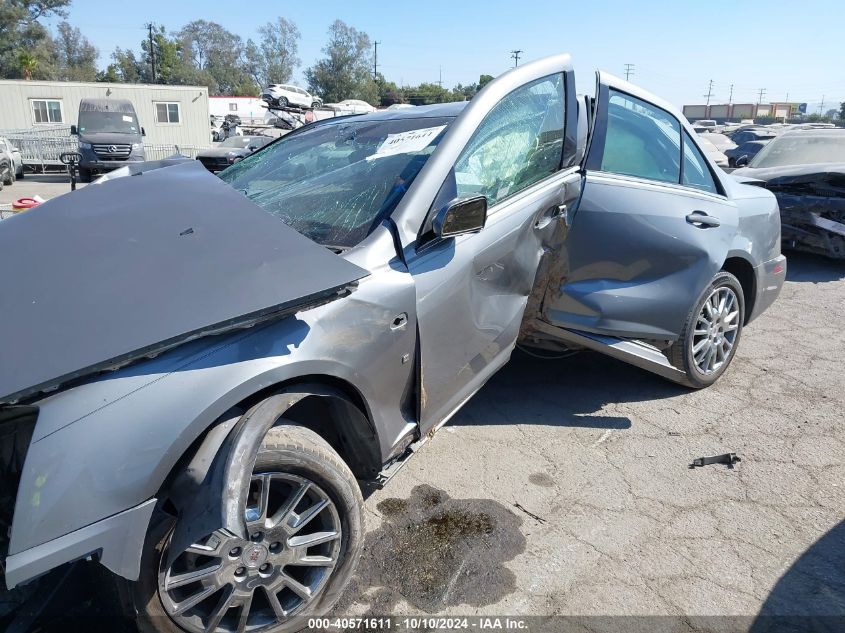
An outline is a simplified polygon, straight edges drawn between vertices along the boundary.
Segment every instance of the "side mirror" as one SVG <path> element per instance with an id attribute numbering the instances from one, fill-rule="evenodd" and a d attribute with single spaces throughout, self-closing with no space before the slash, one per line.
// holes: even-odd
<path id="1" fill-rule="evenodd" d="M 145 136 L 146 136 L 145 130 L 142 126 L 141 129 L 141 133 L 142 137 Z"/>
<path id="2" fill-rule="evenodd" d="M 487 212 L 487 200 L 485 196 L 478 196 L 454 201 L 437 213 L 432 223 L 432 228 L 436 236 L 443 238 L 469 233 L 477 232 L 485 227 Z"/>
<path id="3" fill-rule="evenodd" d="M 71 125 L 70 128 L 70 134 L 74 136 L 77 136 L 78 134 L 78 129 L 76 125 Z"/>
<path id="4" fill-rule="evenodd" d="M 749 158 L 748 155 L 743 155 L 739 157 L 738 157 L 735 162 L 735 166 L 738 168 L 747 166 L 749 162 Z"/>

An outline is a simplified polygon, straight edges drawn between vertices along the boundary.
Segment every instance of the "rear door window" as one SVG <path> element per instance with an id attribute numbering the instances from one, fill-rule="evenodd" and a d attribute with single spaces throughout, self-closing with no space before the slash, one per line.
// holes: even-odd
<path id="1" fill-rule="evenodd" d="M 683 132 L 684 143 L 684 158 L 681 184 L 714 194 L 719 193 L 706 160 L 686 131 Z"/>
<path id="2" fill-rule="evenodd" d="M 608 107 L 607 127 L 603 154 L 600 169 L 607 172 L 673 183 L 680 183 L 680 125 L 675 117 L 660 109 L 632 96 L 611 90 Z"/>

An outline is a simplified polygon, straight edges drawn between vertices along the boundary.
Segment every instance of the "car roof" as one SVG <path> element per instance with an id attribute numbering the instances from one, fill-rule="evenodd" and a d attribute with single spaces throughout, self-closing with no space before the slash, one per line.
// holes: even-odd
<path id="1" fill-rule="evenodd" d="M 838 129 L 828 128 L 810 128 L 808 129 L 801 129 L 789 130 L 780 135 L 779 137 L 783 137 L 787 136 L 791 138 L 798 137 L 833 137 L 845 139 L 845 129 L 837 128 Z"/>

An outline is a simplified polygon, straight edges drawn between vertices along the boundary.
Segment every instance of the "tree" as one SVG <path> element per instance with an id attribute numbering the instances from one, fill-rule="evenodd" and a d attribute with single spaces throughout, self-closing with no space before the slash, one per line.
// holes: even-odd
<path id="1" fill-rule="evenodd" d="M 141 81 L 142 74 L 145 70 L 133 51 L 129 49 L 122 49 L 117 47 L 111 56 L 114 62 L 108 66 L 105 75 L 108 79 L 100 79 L 107 81 L 115 81 L 129 83 L 137 83 Z"/>
<path id="2" fill-rule="evenodd" d="M 36 58 L 32 54 L 25 52 L 21 52 L 18 57 L 18 60 L 23 78 L 27 80 L 31 80 L 33 76 L 33 72 L 37 68 L 38 62 Z"/>
<path id="3" fill-rule="evenodd" d="M 404 95 L 401 89 L 392 81 L 387 81 L 381 73 L 377 73 L 375 80 L 378 92 L 378 97 L 379 105 L 386 107 L 396 104 L 405 102 Z"/>
<path id="4" fill-rule="evenodd" d="M 845 120 L 845 102 L 841 102 L 840 106 L 839 117 L 841 120 Z"/>
<path id="5" fill-rule="evenodd" d="M 0 78 L 12 78 L 23 77 L 25 73 L 34 79 L 48 79 L 55 77 L 55 47 L 48 31 L 39 20 L 54 17 L 64 17 L 71 0 L 0 0 Z M 30 56 L 35 60 L 24 69 L 20 62 L 21 54 Z"/>
<path id="6" fill-rule="evenodd" d="M 479 78 L 478 86 L 477 87 L 477 91 L 479 91 L 488 83 L 494 79 L 493 75 L 486 74 L 482 74 Z"/>
<path id="7" fill-rule="evenodd" d="M 297 27 L 293 22 L 279 16 L 275 22 L 269 22 L 258 28 L 260 39 L 259 45 L 249 39 L 244 57 L 254 81 L 260 85 L 265 86 L 271 83 L 284 83 L 289 82 L 295 68 L 299 66 L 301 62 L 298 56 L 298 43 L 301 36 Z"/>
<path id="8" fill-rule="evenodd" d="M 55 40 L 58 64 L 58 79 L 66 81 L 94 81 L 97 77 L 96 61 L 98 56 L 98 51 L 87 38 L 83 36 L 80 30 L 63 21 L 57 27 L 58 32 Z"/>
<path id="9" fill-rule="evenodd" d="M 349 26 L 337 19 L 329 28 L 329 41 L 322 50 L 326 56 L 304 72 L 311 91 L 319 95 L 327 102 L 336 102 L 348 99 L 360 99 L 372 104 L 378 102 L 378 88 L 371 75 L 372 61 L 372 45 L 368 35 Z"/>
<path id="10" fill-rule="evenodd" d="M 187 24 L 175 34 L 175 39 L 179 45 L 183 62 L 189 62 L 198 72 L 200 77 L 204 75 L 203 83 L 214 84 L 215 90 L 211 93 L 230 94 L 236 93 L 236 88 L 243 90 L 246 85 L 251 94 L 256 94 L 254 84 L 250 78 L 250 73 L 244 70 L 243 56 L 244 48 L 242 39 L 219 24 L 202 20 L 196 20 Z"/>

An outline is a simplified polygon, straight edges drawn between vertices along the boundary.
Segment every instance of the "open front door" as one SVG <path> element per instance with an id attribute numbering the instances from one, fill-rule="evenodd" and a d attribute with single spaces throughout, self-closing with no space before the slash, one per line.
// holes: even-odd
<path id="1" fill-rule="evenodd" d="M 422 433 L 440 423 L 479 388 L 491 374 L 508 360 L 514 345 L 544 247 L 544 239 L 562 219 L 578 190 L 569 183 L 579 181 L 575 152 L 575 109 L 574 78 L 568 56 L 562 55 L 523 65 L 488 84 L 453 122 L 431 160 L 421 172 L 395 218 L 400 233 L 410 225 L 413 229 L 402 237 L 407 265 L 416 285 L 421 379 L 420 424 Z M 431 217 L 455 200 L 486 196 L 488 208 L 485 226 L 477 232 L 446 238 L 438 237 L 432 229 Z"/>
<path id="2" fill-rule="evenodd" d="M 723 264 L 737 226 L 737 208 L 726 196 L 711 164 L 696 145 L 694 132 L 674 108 L 629 83 L 599 72 L 592 126 L 584 167 L 586 173 L 583 194 L 562 251 L 564 275 L 550 285 L 543 300 L 542 319 L 553 326 L 616 337 L 646 340 L 675 340 L 682 329 L 686 316 L 700 293 Z"/>

